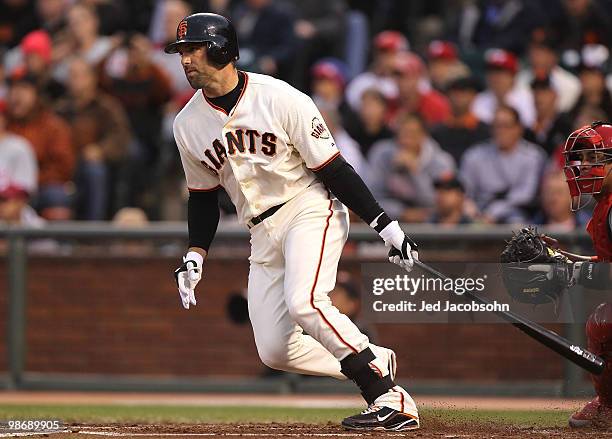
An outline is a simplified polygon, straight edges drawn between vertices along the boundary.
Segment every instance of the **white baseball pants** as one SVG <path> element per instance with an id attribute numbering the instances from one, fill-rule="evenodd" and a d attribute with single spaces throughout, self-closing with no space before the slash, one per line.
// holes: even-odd
<path id="1" fill-rule="evenodd" d="M 370 344 L 368 339 L 347 316 L 340 313 L 332 304 L 327 294 L 335 287 L 338 262 L 348 235 L 349 221 L 347 208 L 330 194 L 320 183 L 315 183 L 288 202 L 273 215 L 251 229 L 251 249 L 248 291 L 248 307 L 258 353 L 263 363 L 272 368 L 303 374 L 330 376 L 341 379 L 347 378 L 340 372 L 340 360 L 369 346 L 377 357 L 371 364 L 384 376 L 389 373 L 387 359 L 383 357 L 386 349 Z"/>

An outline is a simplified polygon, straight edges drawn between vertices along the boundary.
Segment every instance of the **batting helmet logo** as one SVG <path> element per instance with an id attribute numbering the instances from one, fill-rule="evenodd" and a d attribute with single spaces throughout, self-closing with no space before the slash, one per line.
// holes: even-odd
<path id="1" fill-rule="evenodd" d="M 187 21 L 183 19 L 179 24 L 177 30 L 177 40 L 181 40 L 182 39 L 186 36 L 187 32 Z"/>

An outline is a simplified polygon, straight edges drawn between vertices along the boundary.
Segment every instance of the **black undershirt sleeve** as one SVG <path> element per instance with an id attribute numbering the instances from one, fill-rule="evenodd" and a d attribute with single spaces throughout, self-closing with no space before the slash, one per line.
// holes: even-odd
<path id="1" fill-rule="evenodd" d="M 218 201 L 218 190 L 203 192 L 190 191 L 188 202 L 188 219 L 189 241 L 189 247 L 198 247 L 208 251 L 216 232 L 220 216 Z"/>
<path id="2" fill-rule="evenodd" d="M 362 179 L 355 171 L 351 165 L 339 154 L 337 157 L 321 169 L 314 171 L 316 175 L 337 198 L 369 225 L 377 218 L 377 224 L 373 227 L 378 233 L 392 221 L 378 203 Z"/>

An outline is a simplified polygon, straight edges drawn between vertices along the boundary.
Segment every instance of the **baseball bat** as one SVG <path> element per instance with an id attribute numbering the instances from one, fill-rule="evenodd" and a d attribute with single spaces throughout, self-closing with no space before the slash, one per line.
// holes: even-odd
<path id="1" fill-rule="evenodd" d="M 602 358 L 575 344 L 554 332 L 511 311 L 491 311 L 517 328 L 530 337 L 569 360 L 580 367 L 595 375 L 600 375 L 603 371 L 605 367 L 605 363 Z M 443 280 L 449 279 L 449 277 L 420 261 L 415 260 L 415 265 L 427 272 Z M 467 291 L 463 294 L 482 304 L 486 305 L 493 304 L 488 299 L 476 295 L 471 292 Z"/>

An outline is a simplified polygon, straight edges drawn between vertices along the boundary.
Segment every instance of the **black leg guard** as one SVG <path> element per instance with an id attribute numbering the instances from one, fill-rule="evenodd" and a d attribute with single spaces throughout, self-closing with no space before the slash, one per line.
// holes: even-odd
<path id="1" fill-rule="evenodd" d="M 340 361 L 341 367 L 341 372 L 350 379 L 355 382 L 360 389 L 362 395 L 368 404 L 372 404 L 376 398 L 385 393 L 395 385 L 389 374 L 382 378 L 375 373 L 368 364 L 376 358 L 370 348 L 367 348 L 356 354 L 352 354 Z"/>

